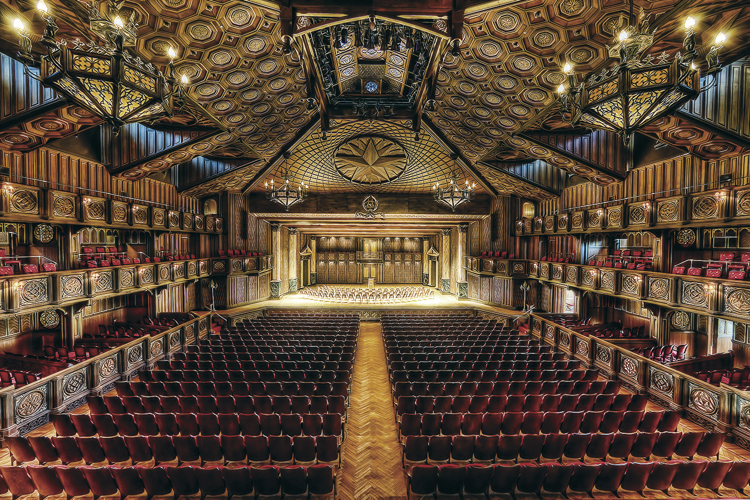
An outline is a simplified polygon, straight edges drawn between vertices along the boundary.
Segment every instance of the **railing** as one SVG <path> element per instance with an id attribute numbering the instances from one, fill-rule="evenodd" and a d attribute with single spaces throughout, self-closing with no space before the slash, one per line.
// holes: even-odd
<path id="1" fill-rule="evenodd" d="M 531 260 L 509 260 L 466 257 L 465 267 L 467 271 L 503 277 L 523 278 L 527 277 L 545 281 L 563 284 L 608 295 L 640 300 L 699 314 L 718 314 L 744 321 L 750 320 L 750 281 L 680 275 L 650 271 L 643 271 L 584 265 Z"/>
<path id="2" fill-rule="evenodd" d="M 723 384 L 715 386 L 682 372 L 639 355 L 608 340 L 584 335 L 548 320 L 537 314 L 531 314 L 531 335 L 591 367 L 599 368 L 603 375 L 609 378 L 621 380 L 625 387 L 636 393 L 646 393 L 651 401 L 665 408 L 684 411 L 686 418 L 709 430 L 729 433 L 740 446 L 750 449 L 750 393 Z"/>
<path id="3" fill-rule="evenodd" d="M 206 314 L 153 336 L 146 335 L 63 370 L 56 372 L 33 383 L 20 387 L 10 386 L 0 391 L 0 436 L 5 437 L 25 434 L 50 421 L 50 415 L 69 412 L 86 403 L 86 396 L 104 394 L 112 390 L 116 381 L 131 379 L 137 370 L 144 368 L 152 368 L 157 361 L 185 349 L 187 345 L 194 344 L 196 339 L 210 334 L 211 314 Z"/>

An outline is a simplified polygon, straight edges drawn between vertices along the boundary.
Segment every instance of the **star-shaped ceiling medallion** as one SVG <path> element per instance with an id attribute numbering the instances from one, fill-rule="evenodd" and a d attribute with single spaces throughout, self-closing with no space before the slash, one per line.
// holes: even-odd
<path id="1" fill-rule="evenodd" d="M 335 160 L 336 169 L 341 176 L 350 182 L 362 185 L 376 185 L 389 183 L 400 177 L 407 168 L 407 159 L 404 149 L 394 141 L 385 138 L 374 136 L 364 136 L 351 139 L 340 146 L 336 153 Z"/>

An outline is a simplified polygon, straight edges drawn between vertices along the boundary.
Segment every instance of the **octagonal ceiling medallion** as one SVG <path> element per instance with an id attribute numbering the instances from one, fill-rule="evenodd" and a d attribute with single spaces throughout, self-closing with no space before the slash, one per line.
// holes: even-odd
<path id="1" fill-rule="evenodd" d="M 372 136 L 362 136 L 351 139 L 340 146 L 335 155 L 335 164 L 337 172 L 345 179 L 350 182 L 362 185 L 376 185 L 389 183 L 399 178 L 407 168 L 407 158 L 404 149 L 394 141 L 382 137 Z"/>

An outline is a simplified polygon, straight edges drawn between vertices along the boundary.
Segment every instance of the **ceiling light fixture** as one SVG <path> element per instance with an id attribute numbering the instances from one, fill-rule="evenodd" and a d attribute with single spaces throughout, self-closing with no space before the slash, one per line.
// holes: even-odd
<path id="1" fill-rule="evenodd" d="M 714 83 L 701 89 L 700 73 L 694 62 L 696 56 L 694 30 L 697 23 L 694 18 L 688 17 L 684 25 L 687 33 L 683 42 L 686 52 L 684 56 L 678 53 L 670 62 L 666 52 L 656 57 L 650 54 L 642 56 L 643 52 L 652 45 L 655 31 L 649 33 L 649 16 L 641 9 L 637 25 L 623 27 L 613 45 L 608 47 L 610 57 L 617 57 L 621 60 L 611 68 L 605 68 L 599 75 L 591 75 L 586 82 L 577 85 L 573 69 L 569 63 L 564 63 L 563 72 L 568 76 L 568 86 L 558 86 L 559 99 L 564 113 L 574 125 L 611 131 L 619 134 L 627 145 L 633 132 L 668 114 L 715 84 L 715 73 L 719 70 L 718 53 L 727 37 L 720 33 L 707 55 L 708 74 L 714 74 Z"/>
<path id="2" fill-rule="evenodd" d="M 33 55 L 30 34 L 21 20 L 16 18 L 12 24 L 19 34 L 20 57 L 26 68 L 26 74 L 67 97 L 72 101 L 109 122 L 116 131 L 126 123 L 149 121 L 172 115 L 172 98 L 182 90 L 176 83 L 173 62 L 177 54 L 173 47 L 169 47 L 169 74 L 166 78 L 154 65 L 122 48 L 136 43 L 136 26 L 131 15 L 125 23 L 114 0 L 110 0 L 106 15 L 93 6 L 89 6 L 90 28 L 104 41 L 103 45 L 92 42 L 88 44 L 75 40 L 70 48 L 65 40 L 56 41 L 57 26 L 44 0 L 40 0 L 36 7 L 46 24 L 41 43 L 47 48 L 47 54 L 41 57 L 41 78 L 34 72 L 29 71 L 29 66 L 38 64 Z M 188 83 L 184 74 L 181 84 Z"/>
<path id="3" fill-rule="evenodd" d="M 291 186 L 289 172 L 286 163 L 291 154 L 285 151 L 284 156 L 284 166 L 279 172 L 281 177 L 284 182 L 278 187 L 274 187 L 274 181 L 272 178 L 270 185 L 266 181 L 265 186 L 267 199 L 268 199 L 283 206 L 287 212 L 290 207 L 305 200 L 307 196 L 307 190 L 309 186 L 300 183 L 296 190 Z"/>
<path id="4" fill-rule="evenodd" d="M 459 184 L 461 176 L 456 164 L 457 155 L 453 154 L 450 156 L 454 163 L 454 168 L 451 172 L 449 184 L 445 188 L 441 188 L 438 181 L 433 187 L 433 193 L 435 201 L 448 207 L 454 212 L 457 207 L 465 203 L 470 203 L 474 194 L 476 185 L 466 180 L 464 185 Z"/>

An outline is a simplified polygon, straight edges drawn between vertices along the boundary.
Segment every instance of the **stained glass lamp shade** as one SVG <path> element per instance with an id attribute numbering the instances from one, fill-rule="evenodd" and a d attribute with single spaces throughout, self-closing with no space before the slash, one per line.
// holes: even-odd
<path id="1" fill-rule="evenodd" d="M 152 66 L 131 58 L 128 54 L 116 49 L 100 48 L 95 51 L 60 46 L 60 48 L 42 59 L 42 67 L 43 83 L 52 87 L 83 107 L 100 116 L 117 127 L 130 122 L 144 121 L 160 117 L 171 112 L 171 100 L 165 77 Z"/>
<path id="2" fill-rule="evenodd" d="M 573 122 L 588 127 L 609 130 L 623 136 L 626 140 L 634 131 L 667 114 L 698 95 L 700 88 L 699 73 L 676 59 L 669 63 L 652 64 L 642 63 L 634 67 L 620 66 L 613 75 L 591 82 L 582 89 L 581 106 Z"/>

